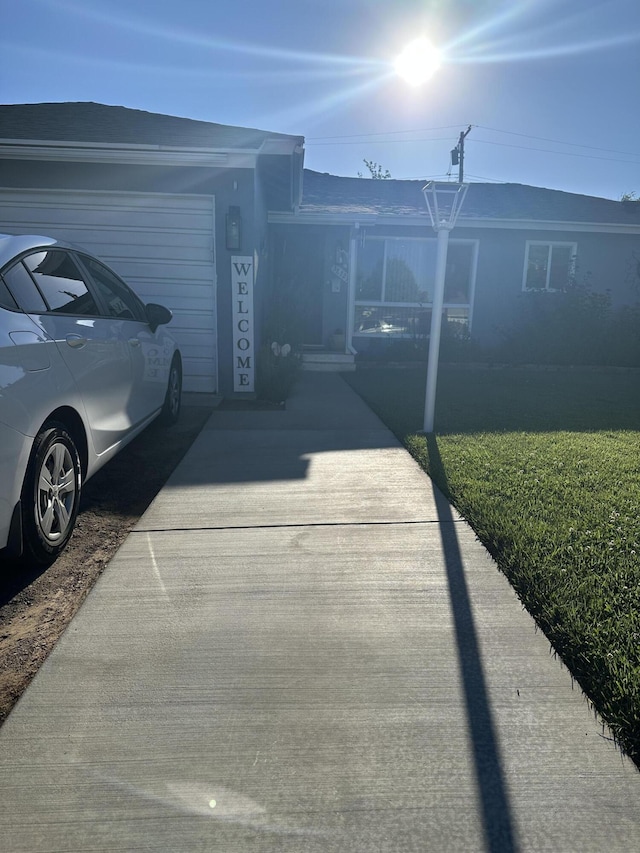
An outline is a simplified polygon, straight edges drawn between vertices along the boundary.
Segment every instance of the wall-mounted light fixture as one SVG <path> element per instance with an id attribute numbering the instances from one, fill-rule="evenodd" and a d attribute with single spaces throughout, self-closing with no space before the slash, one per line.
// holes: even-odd
<path id="1" fill-rule="evenodd" d="M 226 215 L 226 246 L 227 250 L 237 251 L 241 249 L 242 228 L 242 220 L 239 206 L 230 206 Z"/>

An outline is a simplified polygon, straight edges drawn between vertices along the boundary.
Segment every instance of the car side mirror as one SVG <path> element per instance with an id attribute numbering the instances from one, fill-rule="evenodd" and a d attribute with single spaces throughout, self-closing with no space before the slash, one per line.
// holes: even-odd
<path id="1" fill-rule="evenodd" d="M 145 306 L 147 321 L 152 331 L 155 332 L 158 326 L 168 324 L 172 318 L 172 312 L 162 305 L 154 303 L 150 303 Z"/>

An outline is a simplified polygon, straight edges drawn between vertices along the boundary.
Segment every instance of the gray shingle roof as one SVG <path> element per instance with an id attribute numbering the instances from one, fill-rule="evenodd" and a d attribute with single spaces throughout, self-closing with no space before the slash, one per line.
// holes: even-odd
<path id="1" fill-rule="evenodd" d="M 0 141 L 7 140 L 146 145 L 185 148 L 238 149 L 258 150 L 266 140 L 286 140 L 296 144 L 304 142 L 303 137 L 213 123 L 90 102 L 0 105 Z M 467 194 L 460 220 L 472 218 L 526 220 L 640 225 L 640 202 L 622 202 L 518 184 L 472 183 Z M 305 170 L 303 197 L 300 212 L 310 214 L 360 216 L 427 216 L 422 190 L 424 181 L 380 180 L 342 177 Z"/>
<path id="2" fill-rule="evenodd" d="M 266 139 L 278 139 L 301 143 L 303 138 L 248 128 L 230 126 L 116 106 L 111 106 L 90 102 L 54 103 L 0 105 L 0 139 L 43 141 L 152 145 L 193 148 L 244 149 L 258 149 Z"/>
<path id="3" fill-rule="evenodd" d="M 640 225 L 640 202 L 623 202 L 519 184 L 471 183 L 460 216 L 459 224 L 465 219 L 500 219 Z M 422 191 L 425 181 L 393 180 L 377 180 L 336 176 L 304 170 L 303 196 L 300 212 L 308 214 L 345 214 L 351 216 L 428 216 Z"/>

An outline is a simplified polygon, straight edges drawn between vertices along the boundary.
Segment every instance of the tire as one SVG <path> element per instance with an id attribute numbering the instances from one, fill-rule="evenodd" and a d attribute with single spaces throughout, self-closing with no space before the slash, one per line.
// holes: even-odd
<path id="1" fill-rule="evenodd" d="M 182 370 L 180 357 L 175 354 L 170 367 L 168 384 L 164 402 L 159 418 L 160 423 L 166 426 L 170 426 L 176 423 L 179 419 L 181 408 L 182 382 Z"/>
<path id="2" fill-rule="evenodd" d="M 63 550 L 71 537 L 75 524 L 80 502 L 82 475 L 79 456 L 74 440 L 62 423 L 50 422 L 44 425 L 35 439 L 22 493 L 24 556 L 26 561 L 32 564 L 47 565 L 53 562 Z"/>

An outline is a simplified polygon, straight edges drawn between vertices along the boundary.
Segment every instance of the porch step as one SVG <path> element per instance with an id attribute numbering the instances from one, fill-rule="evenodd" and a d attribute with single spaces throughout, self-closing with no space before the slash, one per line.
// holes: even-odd
<path id="1" fill-rule="evenodd" d="M 316 349 L 303 352 L 302 359 L 302 369 L 306 371 L 321 371 L 325 372 L 336 371 L 355 371 L 355 357 L 351 354 L 342 353 Z"/>

